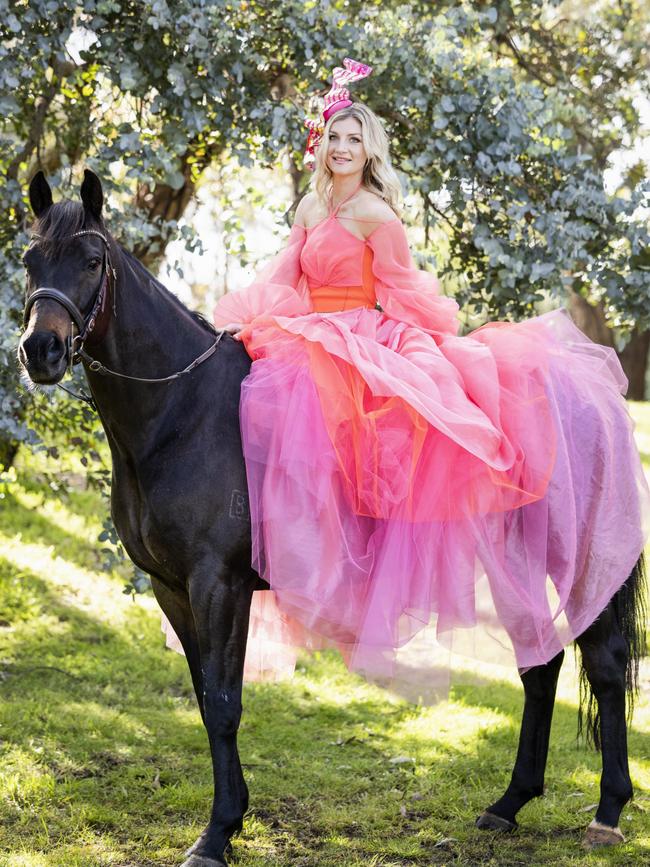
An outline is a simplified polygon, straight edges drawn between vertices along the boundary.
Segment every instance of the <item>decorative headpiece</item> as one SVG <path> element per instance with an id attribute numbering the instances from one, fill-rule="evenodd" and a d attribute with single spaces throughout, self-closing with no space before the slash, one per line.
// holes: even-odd
<path id="1" fill-rule="evenodd" d="M 322 140 L 325 124 L 334 113 L 352 105 L 349 91 L 345 85 L 369 76 L 372 71 L 372 67 L 349 58 L 344 58 L 343 67 L 336 67 L 333 71 L 331 88 L 324 98 L 324 107 L 321 118 L 313 119 L 307 119 L 304 124 L 310 129 L 304 157 L 304 165 L 309 168 L 314 169 L 315 153 Z"/>

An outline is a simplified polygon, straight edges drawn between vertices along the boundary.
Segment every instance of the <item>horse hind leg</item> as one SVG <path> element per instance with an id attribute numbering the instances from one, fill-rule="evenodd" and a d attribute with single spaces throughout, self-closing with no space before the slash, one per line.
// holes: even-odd
<path id="1" fill-rule="evenodd" d="M 612 599 L 603 613 L 577 640 L 582 656 L 581 684 L 588 683 L 592 695 L 587 697 L 582 689 L 581 713 L 586 697 L 587 709 L 586 731 L 588 739 L 592 739 L 596 747 L 600 746 L 602 757 L 602 771 L 600 789 L 600 799 L 594 820 L 587 830 L 583 843 L 586 849 L 623 842 L 624 838 L 618 825 L 622 809 L 633 794 L 628 765 L 627 736 L 626 693 L 629 699 L 630 713 L 637 687 L 639 659 L 645 654 L 645 619 L 644 615 L 645 579 L 643 559 L 640 559 L 630 577 Z"/>
<path id="2" fill-rule="evenodd" d="M 476 821 L 477 828 L 484 830 L 513 831 L 516 826 L 516 813 L 530 800 L 543 794 L 545 772 L 553 711 L 558 678 L 564 655 L 563 650 L 546 665 L 532 667 L 521 676 L 525 695 L 525 700 L 517 755 L 510 783 L 503 796 L 483 812 Z"/>

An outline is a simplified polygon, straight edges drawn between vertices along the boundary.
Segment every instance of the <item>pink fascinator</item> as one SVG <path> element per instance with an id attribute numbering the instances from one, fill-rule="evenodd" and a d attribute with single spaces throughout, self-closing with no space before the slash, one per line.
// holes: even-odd
<path id="1" fill-rule="evenodd" d="M 335 112 L 353 105 L 346 85 L 369 76 L 372 71 L 372 67 L 349 58 L 344 58 L 343 67 L 337 67 L 333 70 L 332 79 L 332 87 L 325 97 L 322 117 L 315 119 L 306 119 L 305 124 L 309 130 L 303 165 L 311 169 L 314 167 L 315 153 L 322 140 L 325 124 Z"/>

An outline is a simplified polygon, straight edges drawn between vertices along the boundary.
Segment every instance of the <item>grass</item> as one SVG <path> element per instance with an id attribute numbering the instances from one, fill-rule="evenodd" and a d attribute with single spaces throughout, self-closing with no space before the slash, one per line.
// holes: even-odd
<path id="1" fill-rule="evenodd" d="M 211 791 L 207 741 L 195 706 L 184 658 L 164 650 L 155 603 L 150 597 L 125 597 L 119 577 L 102 573 L 97 541 L 103 508 L 94 493 L 79 490 L 63 501 L 42 486 L 31 459 L 0 504 L 0 867 L 160 867 L 181 864 L 183 850 L 196 838 L 206 821 Z M 347 673 L 335 654 L 318 654 L 304 659 L 293 681 L 274 685 L 247 685 L 239 746 L 252 799 L 243 834 L 235 840 L 232 863 L 241 867 L 423 867 L 427 865 L 638 865 L 650 862 L 650 666 L 643 667 L 643 694 L 630 735 L 631 770 L 637 797 L 623 812 L 621 824 L 629 842 L 611 850 L 586 854 L 579 847 L 598 797 L 600 756 L 576 745 L 576 687 L 571 665 L 563 672 L 553 726 L 546 794 L 521 811 L 519 832 L 508 837 L 476 832 L 473 819 L 506 786 L 515 751 L 522 695 L 514 672 L 454 685 L 448 700 L 420 707 Z M 650 453 L 650 407 L 636 405 L 640 448 Z"/>

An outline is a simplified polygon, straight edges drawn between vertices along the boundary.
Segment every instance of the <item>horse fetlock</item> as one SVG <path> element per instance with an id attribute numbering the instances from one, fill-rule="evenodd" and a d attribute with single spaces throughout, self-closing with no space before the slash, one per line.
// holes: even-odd
<path id="1" fill-rule="evenodd" d="M 208 831 L 207 827 L 197 838 L 194 842 L 184 853 L 184 857 L 187 858 L 198 850 L 200 846 L 206 838 Z"/>
<path id="2" fill-rule="evenodd" d="M 621 812 L 625 805 L 632 797 L 632 790 L 630 789 L 628 794 L 606 797 L 602 798 L 595 815 L 594 821 L 606 827 L 617 827 Z"/>
<path id="3" fill-rule="evenodd" d="M 625 838 L 621 830 L 618 826 L 610 826 L 602 823 L 594 819 L 588 827 L 582 842 L 582 847 L 589 851 L 596 848 L 615 845 L 625 842 Z"/>
<path id="4" fill-rule="evenodd" d="M 239 827 L 231 828 L 227 831 L 219 830 L 212 832 L 208 830 L 201 835 L 194 844 L 185 854 L 188 858 L 181 867 L 214 867 L 214 865 L 227 865 L 226 857 L 231 851 L 230 837 L 235 833 L 241 830 L 241 821 Z"/>
<path id="5" fill-rule="evenodd" d="M 541 797 L 544 793 L 544 783 L 519 783 L 513 782 L 509 788 L 505 796 L 519 803 L 519 809 L 525 804 L 537 797 Z"/>
<path id="6" fill-rule="evenodd" d="M 543 785 L 537 786 L 525 786 L 515 785 L 511 783 L 504 795 L 496 802 L 487 808 L 486 813 L 497 817 L 511 823 L 516 824 L 515 818 L 520 809 L 531 800 L 543 794 Z"/>

